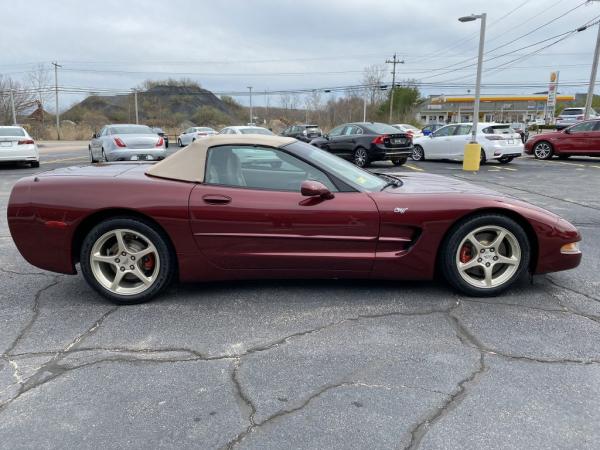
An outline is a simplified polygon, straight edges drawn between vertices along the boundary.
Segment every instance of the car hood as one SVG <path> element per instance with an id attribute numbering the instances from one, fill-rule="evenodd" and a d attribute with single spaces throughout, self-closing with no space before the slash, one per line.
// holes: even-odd
<path id="1" fill-rule="evenodd" d="M 464 208 L 495 207 L 512 209 L 517 208 L 535 211 L 544 215 L 551 221 L 557 221 L 559 216 L 545 209 L 531 204 L 505 193 L 503 193 L 451 177 L 422 173 L 394 173 L 403 181 L 403 185 L 399 187 L 388 187 L 384 191 L 370 194 L 381 210 L 394 209 L 403 194 L 420 194 L 435 197 L 439 205 L 459 205 Z"/>

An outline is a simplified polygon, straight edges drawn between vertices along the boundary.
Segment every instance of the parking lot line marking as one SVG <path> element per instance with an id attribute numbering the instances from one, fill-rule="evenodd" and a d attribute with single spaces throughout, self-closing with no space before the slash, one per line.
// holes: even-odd
<path id="1" fill-rule="evenodd" d="M 582 164 L 575 163 L 569 162 L 557 161 L 553 161 L 559 164 L 569 165 L 574 166 L 582 167 L 586 167 L 586 165 Z"/>
<path id="2" fill-rule="evenodd" d="M 405 164 L 405 168 L 406 167 L 413 170 L 423 172 L 424 170 L 424 169 L 414 166 L 410 164 Z"/>
<path id="3" fill-rule="evenodd" d="M 89 157 L 85 156 L 77 156 L 79 157 L 75 157 L 59 159 L 47 161 L 41 161 L 45 164 L 57 163 L 70 161 L 81 160 L 89 160 Z"/>
<path id="4" fill-rule="evenodd" d="M 515 168 L 505 167 L 499 167 L 499 169 L 501 169 L 511 171 L 517 171 L 519 170 Z"/>

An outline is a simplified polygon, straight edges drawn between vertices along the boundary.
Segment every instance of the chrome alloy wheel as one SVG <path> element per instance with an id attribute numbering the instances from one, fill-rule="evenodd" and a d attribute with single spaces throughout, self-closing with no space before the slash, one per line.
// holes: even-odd
<path id="1" fill-rule="evenodd" d="M 534 149 L 534 156 L 540 159 L 545 159 L 549 158 L 552 152 L 552 149 L 548 143 L 544 142 L 537 143 Z"/>
<path id="2" fill-rule="evenodd" d="M 476 229 L 467 235 L 461 242 L 456 253 L 455 260 L 460 276 L 469 284 L 475 287 L 487 289 L 500 286 L 510 280 L 518 269 L 521 261 L 521 248 L 515 235 L 503 227 L 488 225 Z"/>
<path id="3" fill-rule="evenodd" d="M 359 167 L 363 167 L 367 164 L 368 158 L 367 151 L 363 148 L 359 148 L 355 150 L 354 159 L 354 163 Z"/>
<path id="4" fill-rule="evenodd" d="M 143 292 L 153 285 L 158 276 L 160 268 L 160 259 L 158 251 L 153 243 L 146 237 L 140 233 L 129 229 L 116 229 L 108 232 L 99 237 L 94 244 L 90 253 L 90 264 L 94 278 L 106 289 L 113 293 L 121 295 L 135 295 Z"/>
<path id="5" fill-rule="evenodd" d="M 415 145 L 413 148 L 412 159 L 415 161 L 419 161 L 423 159 L 424 159 L 424 151 L 422 147 L 418 145 Z"/>

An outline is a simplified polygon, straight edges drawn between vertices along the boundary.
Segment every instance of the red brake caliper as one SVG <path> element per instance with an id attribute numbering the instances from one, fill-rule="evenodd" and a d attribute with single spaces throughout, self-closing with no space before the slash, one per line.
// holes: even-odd
<path id="1" fill-rule="evenodd" d="M 149 254 L 143 258 L 143 265 L 144 269 L 148 271 L 152 271 L 154 267 L 155 263 L 155 258 L 153 254 Z"/>
<path id="2" fill-rule="evenodd" d="M 461 263 L 466 263 L 470 261 L 473 257 L 471 247 L 467 244 L 465 244 L 461 247 L 459 257 Z"/>

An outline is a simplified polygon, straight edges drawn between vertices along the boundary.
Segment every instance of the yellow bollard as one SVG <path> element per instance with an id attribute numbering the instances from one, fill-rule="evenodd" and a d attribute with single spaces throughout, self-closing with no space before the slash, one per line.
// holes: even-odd
<path id="1" fill-rule="evenodd" d="M 467 143 L 465 146 L 463 164 L 463 171 L 478 171 L 480 167 L 481 150 L 481 146 L 477 143 Z"/>

